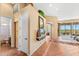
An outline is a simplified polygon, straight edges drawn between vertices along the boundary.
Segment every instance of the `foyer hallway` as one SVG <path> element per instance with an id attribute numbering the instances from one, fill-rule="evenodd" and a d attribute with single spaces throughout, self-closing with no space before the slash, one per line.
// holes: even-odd
<path id="1" fill-rule="evenodd" d="M 41 46 L 33 55 L 34 56 L 79 56 L 79 44 L 76 44 L 72 43 L 74 44 L 70 43 L 69 44 L 65 42 L 55 42 L 51 41 L 50 43 L 46 44 L 46 43 Z"/>

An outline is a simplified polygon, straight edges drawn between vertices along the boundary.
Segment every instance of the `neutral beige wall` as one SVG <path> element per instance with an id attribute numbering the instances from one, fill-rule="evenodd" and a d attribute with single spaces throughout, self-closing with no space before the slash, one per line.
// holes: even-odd
<path id="1" fill-rule="evenodd" d="M 52 24 L 52 38 L 56 40 L 58 37 L 58 21 L 57 17 L 53 16 L 45 16 L 46 19 L 46 23 L 51 22 Z"/>
<path id="2" fill-rule="evenodd" d="M 41 40 L 42 41 L 37 41 L 36 38 L 36 33 L 38 29 L 38 17 L 39 15 L 36 9 L 32 7 L 30 7 L 31 12 L 30 15 L 30 55 L 31 55 L 42 45 L 45 41 L 45 39 Z M 42 18 L 45 20 L 43 17 Z"/>
<path id="3" fill-rule="evenodd" d="M 30 23 L 30 52 L 31 56 L 33 52 L 34 53 L 45 41 L 45 39 L 41 40 L 42 41 L 37 41 L 36 38 L 36 33 L 38 29 L 38 14 L 35 10 L 33 14 L 31 14 L 31 18 L 29 19 L 32 19 Z M 34 17 L 34 15 L 35 15 L 35 16 Z"/>
<path id="4" fill-rule="evenodd" d="M 7 4 L 0 3 L 0 16 L 13 16 L 13 9 L 11 5 Z"/>

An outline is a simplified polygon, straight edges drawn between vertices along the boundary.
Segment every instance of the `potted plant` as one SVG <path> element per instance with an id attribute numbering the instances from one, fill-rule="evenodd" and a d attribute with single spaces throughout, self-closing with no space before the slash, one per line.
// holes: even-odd
<path id="1" fill-rule="evenodd" d="M 45 15 L 45 14 L 42 10 L 38 10 L 39 14 L 44 17 Z"/>

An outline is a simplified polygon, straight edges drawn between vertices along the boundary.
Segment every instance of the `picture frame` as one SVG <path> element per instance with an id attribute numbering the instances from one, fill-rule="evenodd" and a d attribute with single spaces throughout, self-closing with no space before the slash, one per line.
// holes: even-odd
<path id="1" fill-rule="evenodd" d="M 38 16 L 38 25 L 37 38 L 38 42 L 39 41 L 45 38 L 45 30 L 44 23 L 44 19 L 40 16 Z"/>

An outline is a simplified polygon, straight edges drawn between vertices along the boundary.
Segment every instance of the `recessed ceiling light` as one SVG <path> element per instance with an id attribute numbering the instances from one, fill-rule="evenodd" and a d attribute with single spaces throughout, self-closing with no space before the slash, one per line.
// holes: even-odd
<path id="1" fill-rule="evenodd" d="M 3 23 L 4 24 L 0 24 L 3 26 L 7 26 L 7 24 Z"/>
<path id="2" fill-rule="evenodd" d="M 55 7 L 56 11 L 60 10 L 57 8 L 56 8 Z"/>
<path id="3" fill-rule="evenodd" d="M 49 4 L 49 7 L 52 7 L 52 4 Z"/>

